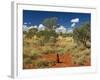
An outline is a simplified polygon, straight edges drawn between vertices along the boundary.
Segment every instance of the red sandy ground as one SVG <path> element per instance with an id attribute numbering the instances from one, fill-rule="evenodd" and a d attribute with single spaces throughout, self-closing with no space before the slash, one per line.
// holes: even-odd
<path id="1" fill-rule="evenodd" d="M 73 63 L 73 61 L 72 57 L 70 53 L 67 53 L 63 55 L 59 55 L 60 63 L 55 63 L 55 65 L 54 65 L 50 68 L 54 68 L 65 67 L 73 67 L 78 66 L 78 67 L 82 65 L 77 65 Z M 49 62 L 52 61 L 50 62 L 54 61 L 57 61 L 57 55 L 55 54 L 50 53 L 52 54 L 43 54 L 41 58 L 42 59 L 44 59 Z M 84 64 L 84 65 L 81 66 L 90 66 L 91 64 L 90 65 L 90 60 L 88 59 L 87 58 Z M 32 69 L 34 67 L 32 66 L 34 65 L 30 64 L 25 66 L 28 68 L 29 70 L 29 68 Z"/>
<path id="2" fill-rule="evenodd" d="M 66 53 L 68 54 L 60 55 L 59 54 L 60 63 L 56 63 L 53 67 L 52 65 L 53 68 L 60 67 L 70 67 L 81 66 L 79 65 L 75 65 L 73 62 L 73 61 L 72 57 L 70 53 Z M 56 54 L 46 54 L 48 55 L 43 55 L 43 58 L 41 59 L 45 59 L 47 61 L 56 61 L 57 57 Z M 90 66 L 90 60 L 86 59 L 86 64 L 85 62 L 83 66 Z"/>
<path id="3" fill-rule="evenodd" d="M 65 54 L 61 56 L 60 57 L 60 62 L 62 63 L 55 63 L 57 64 L 53 67 L 66 67 L 73 66 L 72 56 L 69 54 Z"/>

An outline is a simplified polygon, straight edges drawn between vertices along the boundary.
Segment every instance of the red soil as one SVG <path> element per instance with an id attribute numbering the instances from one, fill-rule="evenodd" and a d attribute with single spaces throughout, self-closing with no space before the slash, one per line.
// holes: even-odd
<path id="1" fill-rule="evenodd" d="M 73 63 L 73 61 L 72 57 L 70 53 L 62 54 L 64 55 L 59 55 L 59 59 L 60 61 L 61 62 L 57 63 L 57 54 L 49 53 L 51 54 L 43 54 L 41 58 L 42 59 L 48 62 L 54 62 L 56 63 L 52 66 L 50 67 L 53 68 L 66 67 L 73 67 L 77 66 L 75 67 L 79 66 L 77 67 L 82 66 L 90 66 L 91 64 L 90 65 L 91 61 L 90 59 L 86 59 L 84 65 L 78 65 Z M 26 66 L 27 69 L 31 69 L 35 67 L 36 66 L 34 66 L 31 64 L 27 65 Z M 32 60 L 35 61 L 37 60 Z"/>
<path id="2" fill-rule="evenodd" d="M 55 65 L 51 67 L 70 67 L 74 65 L 72 59 L 72 55 L 71 57 L 70 53 L 66 53 L 68 54 L 60 55 L 59 56 L 60 63 L 55 63 Z M 46 54 L 48 55 L 43 55 L 43 59 L 45 59 L 47 61 L 57 61 L 57 55 L 55 54 Z"/>
<path id="3" fill-rule="evenodd" d="M 59 57 L 60 63 L 58 63 L 56 62 L 57 60 L 57 55 L 55 54 L 44 54 L 42 57 L 42 59 L 45 59 L 47 61 L 52 61 L 50 62 L 54 61 L 57 63 L 54 63 L 56 64 L 52 66 L 53 68 L 56 67 L 54 68 L 59 67 L 71 67 L 80 66 L 82 65 L 77 65 L 73 63 L 72 55 L 69 53 L 65 53 L 67 54 L 59 55 Z M 91 63 L 90 59 L 86 59 L 84 65 L 82 66 L 90 66 L 91 64 L 89 63 Z"/>

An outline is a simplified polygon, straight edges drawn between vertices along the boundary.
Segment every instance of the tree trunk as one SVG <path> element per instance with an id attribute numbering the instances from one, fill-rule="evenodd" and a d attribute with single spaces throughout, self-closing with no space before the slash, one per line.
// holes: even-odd
<path id="1" fill-rule="evenodd" d="M 59 54 L 57 52 L 57 63 L 60 63 Z"/>

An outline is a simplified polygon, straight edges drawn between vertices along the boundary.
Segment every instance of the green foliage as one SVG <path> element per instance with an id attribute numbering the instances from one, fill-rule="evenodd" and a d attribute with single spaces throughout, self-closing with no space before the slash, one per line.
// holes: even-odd
<path id="1" fill-rule="evenodd" d="M 32 50 L 30 54 L 30 58 L 33 59 L 38 59 L 36 58 L 40 57 L 40 55 L 38 51 L 36 50 Z"/>
<path id="2" fill-rule="evenodd" d="M 27 54 L 23 53 L 23 58 L 25 58 L 29 57 L 29 54 Z"/>
<path id="3" fill-rule="evenodd" d="M 55 44 L 56 40 L 57 36 L 58 38 L 58 34 L 53 30 L 42 30 L 44 31 L 40 31 L 36 34 L 38 38 L 39 37 L 40 38 L 39 41 L 40 45 L 43 46 L 45 45 L 43 44 L 50 42 L 54 42 Z"/>
<path id="4" fill-rule="evenodd" d="M 65 38 L 65 36 L 68 37 L 72 37 L 74 35 L 71 33 L 62 34 L 64 35 Z"/>
<path id="5" fill-rule="evenodd" d="M 30 45 L 30 43 L 24 40 L 23 43 L 24 48 L 25 47 L 29 47 Z"/>
<path id="6" fill-rule="evenodd" d="M 27 38 L 31 38 L 36 34 L 38 30 L 36 28 L 33 28 L 29 29 L 29 30 L 26 35 Z"/>
<path id="7" fill-rule="evenodd" d="M 90 24 L 88 23 L 86 24 L 85 24 L 81 27 L 78 28 L 76 27 L 73 32 L 73 37 L 75 41 L 79 44 L 82 43 L 85 47 L 89 47 L 91 46 L 87 46 L 87 42 L 90 42 L 91 41 L 90 37 L 91 39 L 90 34 Z"/>
<path id="8" fill-rule="evenodd" d="M 27 31 L 23 31 L 23 34 L 27 34 Z"/>
<path id="9" fill-rule="evenodd" d="M 64 54 L 66 50 L 65 48 L 59 48 L 61 47 L 57 48 L 57 53 L 60 54 Z"/>
<path id="10" fill-rule="evenodd" d="M 32 64 L 32 60 L 29 58 L 24 58 L 24 64 Z"/>
<path id="11" fill-rule="evenodd" d="M 52 18 L 47 18 L 43 20 L 43 26 L 44 24 L 47 28 L 48 29 L 54 29 L 54 26 L 58 25 L 57 24 L 57 18 L 55 17 L 50 17 Z"/>
<path id="12" fill-rule="evenodd" d="M 56 63 L 56 61 L 48 61 L 44 59 L 40 59 L 41 60 L 37 60 L 35 63 L 35 67 L 38 68 L 48 68 L 54 66 Z"/>
<path id="13" fill-rule="evenodd" d="M 58 63 L 63 60 L 61 59 L 64 54 L 70 53 L 72 56 L 73 63 L 77 64 L 78 65 L 84 65 L 85 61 L 85 59 L 89 58 L 87 57 L 90 57 L 90 49 L 86 47 L 91 45 L 88 44 L 91 42 L 90 37 L 91 39 L 90 34 L 90 27 L 89 23 L 85 24 L 80 27 L 76 27 L 73 32 L 74 33 L 59 33 L 59 34 L 55 32 L 55 30 L 53 26 L 56 26 L 57 18 L 48 18 L 43 21 L 44 24 L 47 28 L 45 30 L 39 31 L 37 29 L 33 28 L 29 29 L 27 32 L 23 32 L 23 33 L 25 36 L 23 40 L 23 61 L 25 66 L 29 68 L 31 67 L 32 68 L 43 68 L 54 67 L 56 63 Z M 50 56 L 52 60 L 50 60 L 48 59 L 48 55 L 50 55 L 51 53 L 51 56 Z M 53 54 L 54 54 L 54 58 L 58 58 L 56 59 L 52 59 Z M 73 41 L 73 37 L 74 39 L 76 42 Z M 80 45 L 76 44 L 79 43 Z"/>
<path id="14" fill-rule="evenodd" d="M 44 47 L 42 51 L 43 54 L 48 54 L 55 53 L 56 49 L 55 51 L 55 48 L 51 47 Z"/>
<path id="15" fill-rule="evenodd" d="M 90 59 L 89 58 L 91 54 L 90 55 L 90 50 L 87 48 L 83 49 L 85 50 L 80 50 L 80 48 L 75 48 L 74 50 L 73 48 L 72 55 L 74 64 L 80 65 L 80 66 L 84 65 L 86 59 Z"/>
<path id="16" fill-rule="evenodd" d="M 45 68 L 49 67 L 49 62 L 45 60 L 38 60 L 35 62 L 36 68 Z"/>

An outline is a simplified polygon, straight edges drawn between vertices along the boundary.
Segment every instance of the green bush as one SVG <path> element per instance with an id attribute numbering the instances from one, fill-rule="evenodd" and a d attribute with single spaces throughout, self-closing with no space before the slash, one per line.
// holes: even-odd
<path id="1" fill-rule="evenodd" d="M 36 59 L 41 56 L 39 52 L 36 50 L 32 50 L 30 54 L 30 58 L 32 59 Z"/>
<path id="2" fill-rule="evenodd" d="M 91 52 L 90 54 L 90 49 L 87 48 L 81 51 L 77 48 L 75 50 L 74 48 L 72 55 L 74 64 L 80 65 L 80 66 L 84 65 L 85 61 L 86 58 L 87 60 L 89 56 L 90 58 Z"/>
<path id="3" fill-rule="evenodd" d="M 43 47 L 42 53 L 44 54 L 55 53 L 55 49 L 50 47 L 49 47 L 45 46 L 47 47 Z"/>
<path id="4" fill-rule="evenodd" d="M 56 52 L 59 54 L 63 54 L 68 50 L 65 48 L 59 48 L 61 47 L 57 48 Z"/>
<path id="5" fill-rule="evenodd" d="M 29 58 L 24 58 L 23 62 L 25 63 L 23 64 L 32 64 L 32 60 Z"/>
<path id="6" fill-rule="evenodd" d="M 23 46 L 25 47 L 29 47 L 30 45 L 30 43 L 25 40 L 23 42 Z"/>
<path id="7" fill-rule="evenodd" d="M 45 68 L 49 67 L 49 62 L 45 60 L 39 60 L 35 62 L 36 68 Z"/>

